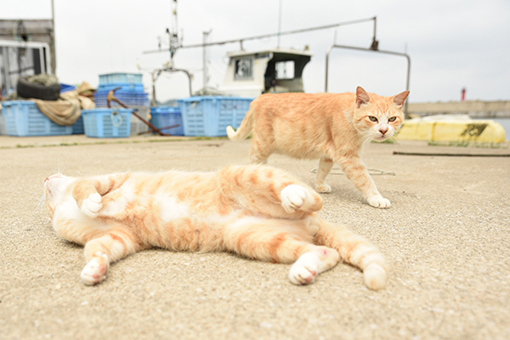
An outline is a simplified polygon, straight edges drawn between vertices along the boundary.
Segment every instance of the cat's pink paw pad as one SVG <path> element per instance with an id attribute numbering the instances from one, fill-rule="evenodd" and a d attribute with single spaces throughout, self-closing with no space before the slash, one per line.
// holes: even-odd
<path id="1" fill-rule="evenodd" d="M 313 282 L 317 275 L 319 270 L 318 263 L 320 260 L 317 255 L 310 252 L 302 255 L 292 266 L 289 273 L 289 278 L 291 282 L 296 285 L 305 285 Z"/>
<path id="2" fill-rule="evenodd" d="M 391 207 L 391 204 L 389 200 L 384 198 L 380 195 L 375 195 L 377 196 L 374 196 L 367 198 L 367 200 L 369 204 L 370 205 L 377 208 L 387 208 Z"/>
<path id="3" fill-rule="evenodd" d="M 286 187 L 281 191 L 281 195 L 282 205 L 286 212 L 292 213 L 300 209 L 305 210 L 314 204 L 314 199 L 312 194 L 307 188 L 297 185 L 293 184 Z"/>
<path id="4" fill-rule="evenodd" d="M 98 284 L 105 280 L 109 269 L 109 263 L 108 258 L 106 254 L 101 254 L 101 255 L 93 257 L 87 264 L 84 268 L 81 273 L 81 278 L 83 282 L 87 285 L 93 285 Z"/>
<path id="5" fill-rule="evenodd" d="M 93 218 L 97 216 L 100 210 L 103 206 L 101 202 L 102 198 L 100 194 L 98 193 L 93 193 L 86 199 L 82 202 L 81 209 L 84 214 L 88 216 Z"/>

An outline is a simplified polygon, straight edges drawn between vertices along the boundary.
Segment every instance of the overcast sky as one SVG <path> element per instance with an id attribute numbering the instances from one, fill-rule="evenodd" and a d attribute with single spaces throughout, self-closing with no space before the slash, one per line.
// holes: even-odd
<path id="1" fill-rule="evenodd" d="M 402 0 L 282 0 L 281 31 L 292 30 L 338 23 L 377 16 L 377 36 L 380 50 L 408 53 L 411 57 L 410 102 L 441 101 L 459 100 L 462 87 L 467 89 L 466 100 L 510 100 L 510 0 L 463 1 L 443 0 L 416 1 Z M 144 73 L 144 82 L 148 90 L 151 84 L 150 70 L 161 67 L 169 58 L 169 53 L 148 54 L 142 52 L 158 49 L 158 37 L 166 41 L 165 29 L 172 26 L 171 0 L 54 0 L 55 8 L 57 59 L 57 75 L 62 82 L 74 84 L 86 81 L 97 87 L 100 74 L 114 72 L 139 72 L 139 66 Z M 219 41 L 278 32 L 279 0 L 193 0 L 179 0 L 178 5 L 179 33 L 183 33 L 183 45 L 202 43 L 202 32 L 212 30 L 209 42 Z M 332 53 L 330 59 L 329 92 L 352 92 L 359 84 L 370 92 L 386 95 L 393 95 L 405 90 L 407 66 L 405 58 L 369 52 L 336 49 Z M 335 35 L 337 44 L 368 48 L 373 38 L 373 22 L 369 22 L 325 30 L 281 37 L 280 47 L 303 49 L 307 44 L 314 55 L 304 71 L 305 92 L 323 92 L 325 84 L 325 57 L 328 47 L 334 43 Z M 51 18 L 51 0 L 0 0 L 0 18 Z M 240 49 L 238 44 L 209 47 L 210 86 L 221 86 L 227 65 L 226 53 Z M 202 88 L 202 48 L 178 50 L 174 60 L 176 67 L 188 69 L 194 74 L 193 91 Z M 163 75 L 157 84 L 158 100 L 187 97 L 187 80 L 183 74 Z M 257 50 L 277 47 L 277 38 L 244 42 L 245 50 Z"/>

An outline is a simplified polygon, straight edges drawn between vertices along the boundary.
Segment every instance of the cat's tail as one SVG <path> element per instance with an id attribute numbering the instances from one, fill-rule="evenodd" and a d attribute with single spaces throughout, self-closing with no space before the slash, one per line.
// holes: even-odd
<path id="1" fill-rule="evenodd" d="M 336 249 L 339 252 L 341 259 L 361 269 L 364 274 L 364 281 L 367 287 L 373 290 L 378 290 L 383 288 L 387 285 L 388 267 L 385 259 L 378 249 L 368 241 L 362 237 L 354 233 L 344 226 L 333 225 L 323 220 L 322 219 L 319 230 L 316 236 L 316 244 L 321 245 Z"/>
<path id="2" fill-rule="evenodd" d="M 240 127 L 239 127 L 236 132 L 233 127 L 229 126 L 226 128 L 229 139 L 234 141 L 238 141 L 246 139 L 250 134 L 252 130 L 253 126 L 253 116 L 251 110 L 246 114 L 246 116 L 242 122 Z"/>

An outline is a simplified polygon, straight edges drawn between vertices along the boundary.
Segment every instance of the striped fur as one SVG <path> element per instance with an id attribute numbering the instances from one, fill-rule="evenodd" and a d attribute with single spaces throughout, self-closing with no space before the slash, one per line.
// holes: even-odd
<path id="1" fill-rule="evenodd" d="M 315 188 L 320 192 L 331 192 L 331 187 L 324 181 L 334 163 L 339 164 L 346 175 L 362 193 L 371 206 L 382 208 L 390 207 L 390 201 L 382 197 L 359 155 L 365 142 L 372 140 L 383 141 L 393 136 L 403 122 L 402 108 L 410 91 L 405 91 L 393 97 L 385 97 L 367 93 L 363 88 L 358 87 L 356 93 L 332 94 L 328 93 L 316 94 L 293 93 L 275 94 L 264 94 L 252 102 L 250 109 L 238 130 L 234 131 L 232 127 L 227 127 L 227 134 L 231 140 L 243 140 L 253 133 L 250 155 L 253 164 L 265 164 L 269 156 L 276 151 L 299 159 L 320 159 Z"/>
<path id="2" fill-rule="evenodd" d="M 87 178 L 71 178 L 58 173 L 45 180 L 45 187 L 48 209 L 54 230 L 62 237 L 84 246 L 86 263 L 81 275 L 85 284 L 97 284 L 106 279 L 110 264 L 138 251 L 154 247 L 158 247 L 181 251 L 222 251 L 233 252 L 249 258 L 272 262 L 293 264 L 289 274 L 290 281 L 295 284 L 307 284 L 313 282 L 318 274 L 335 266 L 340 259 L 364 270 L 365 284 L 372 289 L 382 289 L 386 284 L 386 267 L 385 260 L 376 248 L 363 238 L 354 234 L 343 226 L 333 226 L 317 215 L 323 204 L 322 198 L 313 189 L 281 170 L 261 165 L 229 166 L 214 172 L 121 173 Z"/>

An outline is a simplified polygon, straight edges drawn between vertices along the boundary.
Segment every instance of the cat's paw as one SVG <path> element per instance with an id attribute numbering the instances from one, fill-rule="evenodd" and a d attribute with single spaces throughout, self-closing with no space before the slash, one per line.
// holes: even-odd
<path id="1" fill-rule="evenodd" d="M 109 263 L 108 256 L 104 253 L 100 253 L 98 252 L 87 264 L 84 268 L 81 273 L 81 278 L 83 282 L 87 285 L 94 285 L 103 282 L 106 278 L 109 268 Z"/>
<path id="2" fill-rule="evenodd" d="M 322 183 L 324 184 L 316 184 L 315 188 L 317 192 L 322 193 L 330 193 L 332 190 L 330 185 L 326 183 Z"/>
<path id="3" fill-rule="evenodd" d="M 293 184 L 286 187 L 281 191 L 281 195 L 282 205 L 286 212 L 291 213 L 295 212 L 297 210 L 301 210 L 305 211 L 313 205 L 315 201 L 313 195 L 310 191 L 310 189 L 301 186 L 299 185 Z"/>
<path id="4" fill-rule="evenodd" d="M 299 257 L 299 258 L 292 266 L 289 273 L 289 278 L 291 282 L 296 285 L 304 285 L 312 283 L 315 279 L 318 274 L 319 267 L 318 263 L 320 260 L 316 254 L 312 252 L 308 252 Z"/>
<path id="5" fill-rule="evenodd" d="M 364 271 L 364 281 L 367 287 L 373 290 L 378 290 L 386 287 L 387 283 L 387 273 L 384 268 L 377 264 L 370 264 Z"/>
<path id="6" fill-rule="evenodd" d="M 338 262 L 340 258 L 339 254 L 336 250 L 326 247 L 321 246 L 300 256 L 296 262 L 292 266 L 289 273 L 289 278 L 292 283 L 298 285 L 305 285 L 313 282 L 318 274 L 323 272 L 335 266 Z"/>
<path id="7" fill-rule="evenodd" d="M 92 193 L 88 198 L 83 201 L 81 207 L 81 211 L 86 215 L 93 218 L 97 217 L 97 216 L 99 212 L 103 206 L 101 202 L 102 202 L 102 198 L 100 194 L 98 193 Z"/>
<path id="8" fill-rule="evenodd" d="M 380 195 L 377 195 L 367 198 L 367 200 L 369 204 L 370 205 L 377 208 L 387 208 L 391 207 L 391 204 L 389 200 L 384 198 Z"/>

